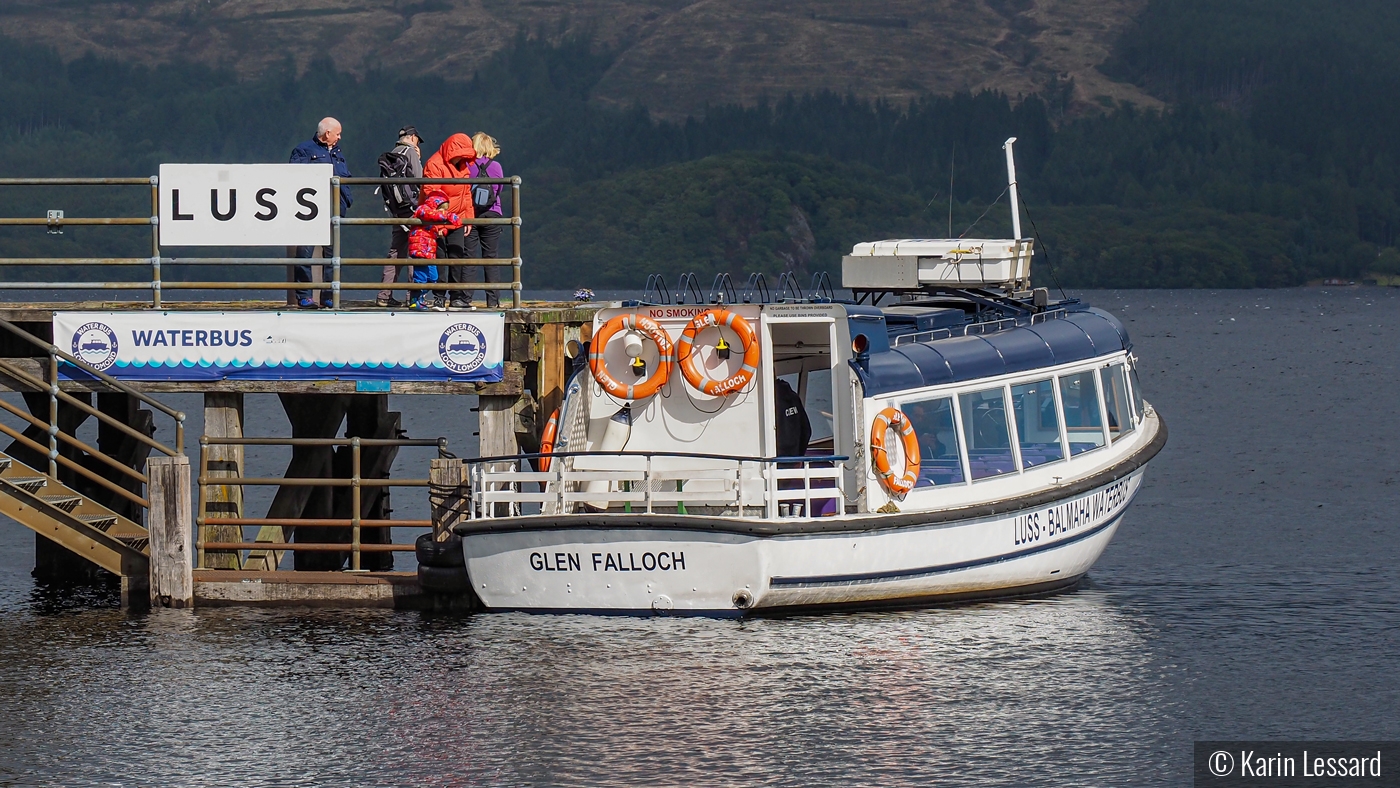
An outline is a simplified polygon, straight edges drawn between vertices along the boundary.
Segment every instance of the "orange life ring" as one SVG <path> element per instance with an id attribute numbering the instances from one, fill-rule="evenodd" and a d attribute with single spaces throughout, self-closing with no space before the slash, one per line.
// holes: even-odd
<path id="1" fill-rule="evenodd" d="M 738 391 L 747 385 L 757 373 L 760 357 L 760 349 L 755 332 L 744 318 L 726 309 L 716 308 L 697 315 L 686 327 L 677 343 L 677 360 L 686 381 L 695 389 L 711 396 L 722 396 Z M 738 373 L 726 379 L 717 381 L 707 376 L 700 366 L 700 355 L 694 351 L 694 343 L 698 334 L 707 327 L 728 327 L 737 334 L 743 347 L 743 364 Z"/>
<path id="2" fill-rule="evenodd" d="M 634 313 L 612 317 L 593 338 L 590 354 L 590 369 L 595 380 L 612 396 L 627 400 L 643 399 L 656 393 L 668 380 L 674 358 L 672 342 L 665 329 L 653 320 Z M 659 352 L 657 367 L 642 383 L 633 385 L 624 384 L 613 377 L 607 368 L 604 354 L 607 344 L 616 333 L 624 330 L 636 330 L 642 332 L 656 344 Z"/>
<path id="3" fill-rule="evenodd" d="M 897 408 L 887 407 L 879 412 L 874 419 L 870 439 L 872 461 L 882 484 L 891 494 L 901 498 L 914 488 L 918 479 L 921 461 L 917 437 L 909 418 Z M 888 452 L 885 447 L 886 433 L 892 428 L 900 435 L 905 460 L 903 475 L 897 475 L 892 469 Z"/>
<path id="4" fill-rule="evenodd" d="M 542 456 L 537 459 L 537 466 L 539 473 L 548 471 L 552 463 L 552 455 L 557 437 L 558 426 L 560 415 L 560 409 L 556 408 L 549 418 L 542 432 L 539 451 Z"/>

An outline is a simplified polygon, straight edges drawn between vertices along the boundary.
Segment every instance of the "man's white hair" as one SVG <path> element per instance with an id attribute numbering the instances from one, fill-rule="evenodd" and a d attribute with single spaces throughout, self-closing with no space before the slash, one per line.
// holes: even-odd
<path id="1" fill-rule="evenodd" d="M 339 121 L 332 117 L 325 117 L 317 124 L 316 135 L 318 138 L 327 133 L 341 126 Z"/>

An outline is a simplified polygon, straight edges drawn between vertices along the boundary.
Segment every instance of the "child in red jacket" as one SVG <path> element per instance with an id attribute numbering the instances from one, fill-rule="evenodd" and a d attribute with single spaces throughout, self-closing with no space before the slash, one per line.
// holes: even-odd
<path id="1" fill-rule="evenodd" d="M 437 257 L 438 240 L 449 232 L 463 226 L 462 218 L 447 209 L 448 197 L 440 187 L 432 186 L 425 190 L 414 216 L 426 223 L 412 228 L 408 238 L 409 258 L 421 260 L 431 260 Z M 434 299 L 431 289 L 414 291 L 409 309 L 445 311 L 446 305 Z M 413 280 L 415 284 L 435 284 L 438 280 L 437 265 L 413 265 Z"/>

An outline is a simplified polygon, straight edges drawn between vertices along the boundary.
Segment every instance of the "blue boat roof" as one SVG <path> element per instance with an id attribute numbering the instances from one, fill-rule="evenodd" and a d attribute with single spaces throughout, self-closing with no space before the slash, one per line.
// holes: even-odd
<path id="1" fill-rule="evenodd" d="M 1088 308 L 1065 313 L 1063 317 L 1029 325 L 1021 325 L 987 333 L 907 343 L 891 347 L 873 336 L 868 363 L 857 365 L 867 396 L 878 396 L 904 390 L 992 377 L 1085 360 L 1130 349 L 1131 344 L 1126 330 L 1118 319 L 1103 310 Z M 864 323 L 875 315 L 850 315 Z"/>

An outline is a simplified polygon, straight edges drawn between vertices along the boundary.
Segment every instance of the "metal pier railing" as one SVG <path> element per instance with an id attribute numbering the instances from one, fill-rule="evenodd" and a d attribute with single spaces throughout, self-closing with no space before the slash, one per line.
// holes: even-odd
<path id="1" fill-rule="evenodd" d="M 46 217 L 0 217 L 0 227 L 32 226 L 57 231 L 66 226 L 149 226 L 152 235 L 149 257 L 0 257 L 0 278 L 8 289 L 24 290 L 148 291 L 151 308 L 165 306 L 165 291 L 273 291 L 290 289 L 286 280 L 237 278 L 197 280 L 171 279 L 167 270 L 173 266 L 266 267 L 280 268 L 292 264 L 331 266 L 332 277 L 329 282 L 301 283 L 307 289 L 330 290 L 334 308 L 341 308 L 344 291 L 378 291 L 386 287 L 381 283 L 344 281 L 343 274 L 350 267 L 381 267 L 387 264 L 412 265 L 412 260 L 342 257 L 342 228 L 357 226 L 411 226 L 424 224 L 419 219 L 387 217 L 344 217 L 340 215 L 340 189 L 342 185 L 429 184 L 482 184 L 510 186 L 510 217 L 464 219 L 468 226 L 502 225 L 511 227 L 510 258 L 478 258 L 435 261 L 440 264 L 511 268 L 510 281 L 492 282 L 440 283 L 431 286 L 433 290 L 510 292 L 512 306 L 518 308 L 522 305 L 520 177 L 447 179 L 331 178 L 331 259 L 299 259 L 283 257 L 164 257 L 160 243 L 158 175 L 145 178 L 0 178 L 0 187 L 113 186 L 150 188 L 152 213 L 148 216 L 104 217 L 68 217 L 61 211 L 49 211 Z M 8 272 L 20 267 L 72 267 L 76 266 L 112 267 L 149 270 L 150 280 L 132 281 L 109 280 L 75 281 L 66 278 L 46 281 L 22 281 Z"/>
<path id="2" fill-rule="evenodd" d="M 273 559 L 265 562 L 275 570 L 283 552 L 349 552 L 351 571 L 361 571 L 362 555 L 368 552 L 413 552 L 414 544 L 396 544 L 389 540 L 367 544 L 361 539 L 364 529 L 408 528 L 422 530 L 432 529 L 432 520 L 367 519 L 363 517 L 362 491 L 368 488 L 428 488 L 428 478 L 365 478 L 362 473 L 362 449 L 374 448 L 431 447 L 446 455 L 447 439 L 375 438 L 226 438 L 204 436 L 200 440 L 201 450 L 197 481 L 198 497 L 196 524 L 196 569 L 206 569 L 206 554 L 211 551 L 262 551 Z M 349 488 L 350 516 L 341 518 L 218 517 L 208 515 L 211 488 L 242 487 L 247 486 Z M 250 477 L 238 475 L 215 475 L 210 472 L 210 446 L 273 446 L 334 448 L 347 447 L 351 448 L 350 477 Z M 340 527 L 350 529 L 350 542 L 288 541 L 286 530 L 268 531 L 262 529 L 294 529 L 300 527 Z M 256 540 L 218 541 L 206 538 L 209 529 L 218 526 L 258 527 L 260 536 Z"/>

